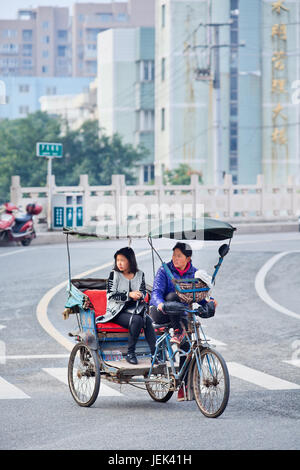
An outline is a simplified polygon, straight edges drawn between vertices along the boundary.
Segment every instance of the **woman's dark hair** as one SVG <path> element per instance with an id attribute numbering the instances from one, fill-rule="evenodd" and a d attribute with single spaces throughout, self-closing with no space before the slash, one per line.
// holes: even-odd
<path id="1" fill-rule="evenodd" d="M 135 274 L 138 270 L 135 254 L 132 248 L 128 247 L 124 247 L 119 250 L 114 254 L 115 264 L 113 269 L 116 271 L 120 272 L 120 271 L 117 266 L 117 256 L 119 255 L 123 255 L 128 260 L 129 264 L 129 269 L 131 273 Z"/>
<path id="2" fill-rule="evenodd" d="M 192 255 L 192 250 L 191 246 L 186 243 L 178 242 L 177 243 L 173 248 L 173 252 L 175 249 L 179 249 L 186 257 L 191 257 Z"/>

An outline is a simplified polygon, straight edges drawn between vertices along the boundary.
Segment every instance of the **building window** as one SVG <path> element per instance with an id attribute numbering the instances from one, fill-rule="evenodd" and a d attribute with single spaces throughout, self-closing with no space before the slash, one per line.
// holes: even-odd
<path id="1" fill-rule="evenodd" d="M 19 92 L 22 93 L 28 93 L 29 91 L 29 85 L 27 84 L 20 84 L 19 87 Z"/>
<path id="2" fill-rule="evenodd" d="M 47 50 L 43 50 L 42 53 L 42 57 L 44 58 L 48 58 L 49 54 L 49 51 Z"/>
<path id="3" fill-rule="evenodd" d="M 165 65 L 166 59 L 164 58 L 162 58 L 161 65 L 161 80 L 164 81 L 165 79 Z"/>
<path id="4" fill-rule="evenodd" d="M 126 22 L 127 20 L 128 19 L 126 14 L 124 13 L 119 13 L 117 16 L 117 21 L 120 22 Z"/>
<path id="5" fill-rule="evenodd" d="M 57 91 L 55 86 L 51 87 L 47 87 L 46 90 L 46 94 L 47 96 L 56 95 L 56 93 Z"/>
<path id="6" fill-rule="evenodd" d="M 7 29 L 6 29 L 2 31 L 2 37 L 5 38 L 16 38 L 17 36 L 17 30 Z"/>
<path id="7" fill-rule="evenodd" d="M 49 68 L 47 68 L 49 67 L 45 65 L 43 66 L 42 67 L 42 73 L 48 73 Z"/>
<path id="8" fill-rule="evenodd" d="M 63 40 L 67 40 L 68 38 L 68 31 L 66 30 L 59 30 L 58 29 L 57 34 L 58 39 Z"/>
<path id="9" fill-rule="evenodd" d="M 48 30 L 49 26 L 49 22 L 48 21 L 44 21 L 43 20 L 42 27 L 44 30 Z"/>
<path id="10" fill-rule="evenodd" d="M 97 13 L 96 15 L 100 20 L 100 21 L 105 23 L 109 23 L 113 22 L 113 14 L 109 13 Z"/>
<path id="11" fill-rule="evenodd" d="M 32 44 L 23 44 L 23 48 L 22 46 L 23 51 L 22 55 L 25 56 L 32 56 Z"/>
<path id="12" fill-rule="evenodd" d="M 87 41 L 94 42 L 98 41 L 97 40 L 97 36 L 100 32 L 104 31 L 104 29 L 98 28 L 87 28 L 86 31 L 86 37 Z"/>
<path id="13" fill-rule="evenodd" d="M 31 30 L 23 30 L 22 33 L 22 40 L 25 41 L 32 41 L 33 37 L 33 31 Z"/>
<path id="14" fill-rule="evenodd" d="M 153 81 L 154 79 L 154 61 L 150 60 L 148 61 L 141 61 L 140 64 L 140 80 L 143 81 Z"/>
<path id="15" fill-rule="evenodd" d="M 139 130 L 142 131 L 153 131 L 154 129 L 154 111 L 152 110 L 142 110 L 140 111 L 140 115 Z"/>
<path id="16" fill-rule="evenodd" d="M 161 8 L 161 26 L 164 27 L 165 27 L 165 13 L 166 7 L 164 3 Z"/>
<path id="17" fill-rule="evenodd" d="M 45 44 L 49 44 L 50 42 L 50 38 L 47 34 L 46 36 L 43 36 L 43 43 Z"/>
<path id="18" fill-rule="evenodd" d="M 149 164 L 151 165 L 144 165 L 144 182 L 146 183 L 150 183 L 148 182 L 154 181 L 154 164 Z"/>
<path id="19" fill-rule="evenodd" d="M 65 46 L 58 46 L 57 51 L 58 57 L 66 57 L 66 51 L 67 47 Z"/>
<path id="20" fill-rule="evenodd" d="M 165 129 L 165 108 L 162 108 L 161 111 L 161 130 L 164 131 Z"/>
<path id="21" fill-rule="evenodd" d="M 19 109 L 19 114 L 20 114 L 24 115 L 29 113 L 29 106 L 20 106 Z"/>
<path id="22" fill-rule="evenodd" d="M 229 62 L 230 70 L 230 92 L 229 96 L 230 100 L 229 109 L 230 118 L 229 123 L 229 171 L 232 172 L 233 183 L 237 185 L 238 179 L 237 175 L 238 169 L 238 124 L 237 120 L 238 112 L 238 52 L 239 30 L 239 20 L 236 11 L 239 7 L 239 0 L 230 0 L 230 18 L 232 22 L 230 26 L 230 38 L 231 46 Z"/>

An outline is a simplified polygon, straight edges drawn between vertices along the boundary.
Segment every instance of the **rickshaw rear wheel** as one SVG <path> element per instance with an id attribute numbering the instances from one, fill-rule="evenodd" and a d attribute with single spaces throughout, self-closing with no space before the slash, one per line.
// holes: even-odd
<path id="1" fill-rule="evenodd" d="M 71 394 L 78 405 L 85 407 L 90 407 L 96 400 L 99 394 L 100 382 L 100 369 L 98 356 L 96 351 L 93 350 L 83 343 L 77 343 L 72 350 L 70 356 L 68 366 L 68 382 Z"/>
<path id="2" fill-rule="evenodd" d="M 194 363 L 193 378 L 193 391 L 196 402 L 200 410 L 206 417 L 215 418 L 221 415 L 224 411 L 228 402 L 230 390 L 230 384 L 229 375 L 226 363 L 220 353 L 210 348 L 206 348 L 200 351 L 201 357 L 201 373 L 199 373 L 197 362 Z"/>
<path id="3" fill-rule="evenodd" d="M 172 384 L 167 380 L 167 376 L 163 374 L 158 374 L 156 375 L 151 375 L 149 379 L 153 381 L 146 382 L 146 388 L 151 398 L 155 401 L 163 403 L 168 401 L 172 396 L 175 390 L 170 390 Z"/>

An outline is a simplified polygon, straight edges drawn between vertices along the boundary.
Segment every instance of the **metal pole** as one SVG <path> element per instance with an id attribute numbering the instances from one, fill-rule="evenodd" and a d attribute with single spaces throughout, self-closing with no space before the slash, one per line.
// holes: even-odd
<path id="1" fill-rule="evenodd" d="M 48 157 L 48 170 L 47 174 L 48 182 L 48 209 L 47 218 L 48 226 L 48 230 L 52 230 L 52 158 L 50 157 Z"/>
<path id="2" fill-rule="evenodd" d="M 215 93 L 215 120 L 214 124 L 215 130 L 215 186 L 221 186 L 222 184 L 222 134 L 221 97 L 220 74 L 220 58 L 219 35 L 219 29 L 218 25 L 214 25 L 214 63 L 214 77 L 213 86 Z"/>

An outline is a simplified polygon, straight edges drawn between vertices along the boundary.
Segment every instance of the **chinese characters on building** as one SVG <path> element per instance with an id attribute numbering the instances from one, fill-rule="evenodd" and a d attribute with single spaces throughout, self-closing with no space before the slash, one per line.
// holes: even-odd
<path id="1" fill-rule="evenodd" d="M 271 33 L 272 37 L 272 90 L 271 88 L 273 106 L 272 113 L 272 160 L 274 161 L 279 156 L 279 149 L 285 148 L 286 156 L 288 155 L 288 140 L 287 136 L 288 130 L 288 118 L 284 111 L 284 104 L 287 100 L 287 87 L 288 83 L 287 70 L 287 31 L 286 16 L 289 11 L 284 0 L 278 0 L 271 3 L 272 11 L 272 17 L 274 20 Z"/>

